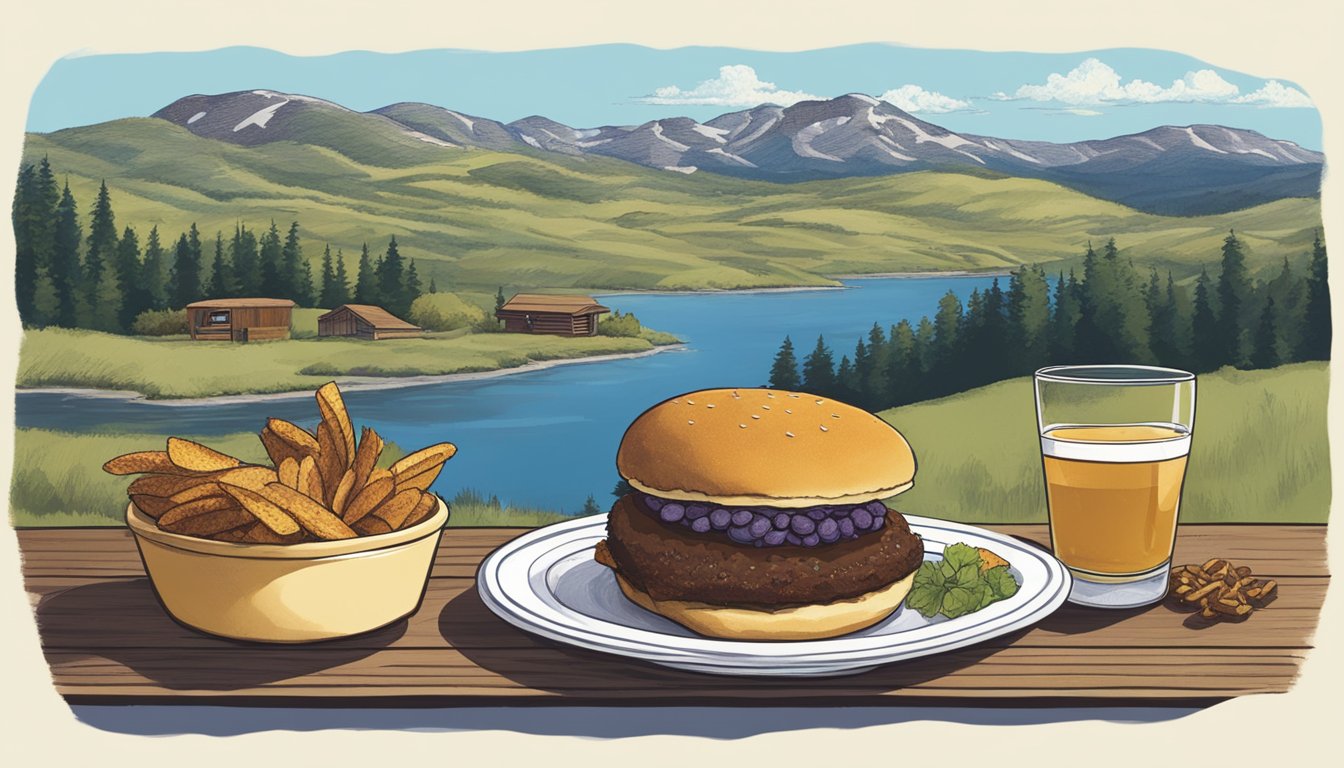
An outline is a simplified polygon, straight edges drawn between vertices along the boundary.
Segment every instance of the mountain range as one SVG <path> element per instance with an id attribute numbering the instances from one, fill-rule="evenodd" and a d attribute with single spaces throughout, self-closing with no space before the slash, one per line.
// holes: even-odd
<path id="1" fill-rule="evenodd" d="M 248 146 L 288 141 L 329 148 L 365 163 L 382 166 L 411 165 L 423 158 L 425 151 L 474 149 L 614 158 L 670 173 L 706 173 L 777 182 L 888 175 L 930 170 L 1043 179 L 1146 212 L 1173 215 L 1200 215 L 1236 210 L 1287 197 L 1318 196 L 1324 156 L 1288 141 L 1272 139 L 1254 131 L 1215 125 L 1163 126 L 1132 135 L 1072 143 L 1015 140 L 950 131 L 870 96 L 855 94 L 783 107 L 768 104 L 722 115 L 702 123 L 686 117 L 663 118 L 639 125 L 577 128 L 537 115 L 506 123 L 429 104 L 401 102 L 363 113 L 311 96 L 258 90 L 183 97 L 153 114 L 203 137 Z"/>

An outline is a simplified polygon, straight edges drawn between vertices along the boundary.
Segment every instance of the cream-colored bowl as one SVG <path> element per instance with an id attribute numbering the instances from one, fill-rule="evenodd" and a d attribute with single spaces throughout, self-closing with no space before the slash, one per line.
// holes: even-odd
<path id="1" fill-rule="evenodd" d="M 400 531 L 351 539 L 282 545 L 223 542 L 166 532 L 157 528 L 155 521 L 132 504 L 127 509 L 127 524 L 133 533 L 147 573 L 163 606 L 178 621 L 201 631 L 226 638 L 277 643 L 296 643 L 344 637 L 380 628 L 408 616 L 420 606 L 441 534 L 450 513 L 441 498 L 437 511 L 427 519 Z"/>

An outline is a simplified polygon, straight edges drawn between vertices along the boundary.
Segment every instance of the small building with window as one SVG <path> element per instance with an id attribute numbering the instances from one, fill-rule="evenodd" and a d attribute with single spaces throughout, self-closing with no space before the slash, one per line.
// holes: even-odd
<path id="1" fill-rule="evenodd" d="M 516 294 L 496 311 L 496 317 L 504 322 L 505 330 L 511 332 L 573 336 L 596 336 L 599 316 L 611 311 L 588 296 L 572 295 Z"/>
<path id="2" fill-rule="evenodd" d="M 192 340 L 206 340 L 242 342 L 290 338 L 294 301 L 286 299 L 260 298 L 231 298 L 204 300 L 188 304 L 186 308 L 189 331 Z"/>
<path id="3" fill-rule="evenodd" d="M 352 337 L 369 340 L 420 337 L 423 333 L 423 329 L 395 316 L 381 307 L 370 305 L 344 304 L 318 317 L 318 335 L 322 337 L 333 336 Z"/>

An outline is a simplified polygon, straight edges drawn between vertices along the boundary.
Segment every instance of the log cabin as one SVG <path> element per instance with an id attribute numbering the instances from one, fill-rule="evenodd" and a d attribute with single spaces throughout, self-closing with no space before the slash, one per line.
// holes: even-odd
<path id="1" fill-rule="evenodd" d="M 186 305 L 191 340 L 209 340 L 242 342 L 290 338 L 292 311 L 296 303 L 287 299 L 261 298 L 206 299 Z"/>
<path id="2" fill-rule="evenodd" d="M 399 318 L 379 306 L 354 304 L 344 304 L 318 317 L 318 336 L 323 337 L 331 336 L 352 337 L 369 340 L 417 337 L 423 335 L 423 329 Z"/>
<path id="3" fill-rule="evenodd" d="M 611 311 L 590 297 L 572 295 L 516 294 L 495 312 L 496 317 L 504 322 L 505 330 L 510 332 L 572 336 L 596 336 L 599 316 Z"/>

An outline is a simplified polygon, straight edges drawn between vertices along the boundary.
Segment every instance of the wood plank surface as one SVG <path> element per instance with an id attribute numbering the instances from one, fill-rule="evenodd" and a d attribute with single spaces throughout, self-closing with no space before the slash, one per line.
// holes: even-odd
<path id="1" fill-rule="evenodd" d="M 145 701 L 187 697 L 242 703 L 322 701 L 412 701 L 426 703 L 672 704 L 805 702 L 841 705 L 992 698 L 1034 702 L 1086 699 L 1108 704 L 1208 700 L 1289 690 L 1309 649 L 1328 582 L 1324 525 L 1183 525 L 1174 558 L 1180 564 L 1222 555 L 1280 582 L 1279 598 L 1243 622 L 1210 623 L 1162 604 L 1123 612 L 1066 606 L 1035 626 L 956 651 L 842 677 L 802 680 L 721 677 L 685 672 L 566 646 L 519 631 L 491 614 L 475 592 L 474 573 L 482 557 L 523 529 L 449 529 L 444 535 L 421 609 L 406 621 L 359 637 L 299 647 L 258 645 L 211 638 L 177 624 L 163 612 L 152 591 L 129 533 L 119 529 L 38 529 L 18 531 L 24 574 L 57 690 L 73 701 Z M 1049 539 L 1044 525 L 985 526 L 1039 544 Z"/>

